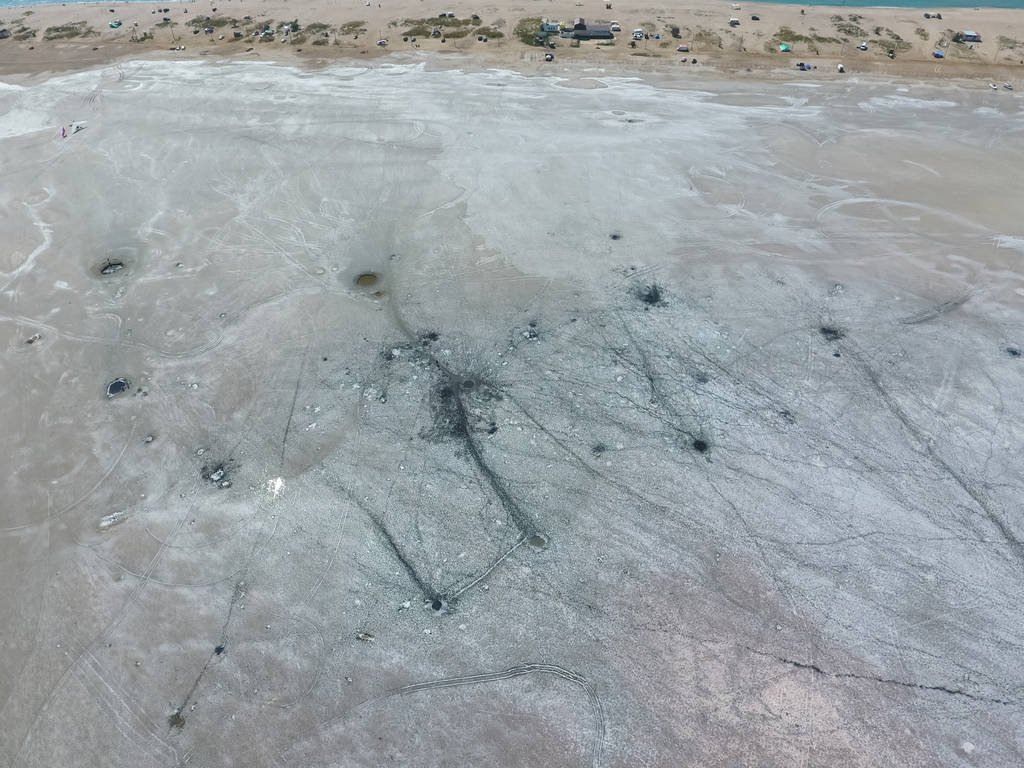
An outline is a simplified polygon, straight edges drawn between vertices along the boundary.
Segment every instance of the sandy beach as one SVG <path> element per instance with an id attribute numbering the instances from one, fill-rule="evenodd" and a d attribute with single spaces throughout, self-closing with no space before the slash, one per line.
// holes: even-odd
<path id="1" fill-rule="evenodd" d="M 617 0 L 609 10 L 604 2 L 534 2 L 506 4 L 431 6 L 420 0 L 390 0 L 383 3 L 347 0 L 336 3 L 271 0 L 201 0 L 197 2 L 50 5 L 0 9 L 0 28 L 8 29 L 12 38 L 0 41 L 0 73 L 55 71 L 141 57 L 177 59 L 203 57 L 289 61 L 320 65 L 339 60 L 372 58 L 396 51 L 468 52 L 482 66 L 544 69 L 543 50 L 523 43 L 515 33 L 522 20 L 544 18 L 569 23 L 579 16 L 591 23 L 619 22 L 623 30 L 614 41 L 585 41 L 574 47 L 569 40 L 557 39 L 556 61 L 674 71 L 682 67 L 676 48 L 685 42 L 698 67 L 711 67 L 734 74 L 770 76 L 801 61 L 831 74 L 841 62 L 848 72 L 917 77 L 1014 81 L 1024 69 L 1024 10 L 933 8 L 943 19 L 926 19 L 919 9 L 807 7 L 709 0 L 653 7 L 647 0 Z M 439 13 L 452 13 L 444 42 L 428 36 Z M 983 43 L 953 43 L 953 35 L 966 29 L 980 33 Z M 641 28 L 649 36 L 631 49 L 631 30 Z M 286 37 L 284 23 L 296 21 L 300 30 Z M 253 38 L 269 24 L 274 35 Z M 380 38 L 389 40 L 385 50 L 375 44 Z M 780 53 L 780 44 L 791 45 L 791 53 Z M 945 55 L 941 62 L 932 56 L 936 49 Z"/>

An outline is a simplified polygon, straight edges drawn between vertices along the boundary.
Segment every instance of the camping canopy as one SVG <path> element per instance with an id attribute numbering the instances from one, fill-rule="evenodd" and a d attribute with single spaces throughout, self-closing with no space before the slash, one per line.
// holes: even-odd
<path id="1" fill-rule="evenodd" d="M 791 47 L 787 44 L 780 44 L 779 47 L 779 51 L 782 52 L 791 52 Z"/>

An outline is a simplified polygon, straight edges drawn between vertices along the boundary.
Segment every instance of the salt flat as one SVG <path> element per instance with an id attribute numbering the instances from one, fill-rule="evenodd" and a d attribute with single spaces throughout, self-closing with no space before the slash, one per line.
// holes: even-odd
<path id="1" fill-rule="evenodd" d="M 1024 117 L 1019 96 L 879 81 L 786 84 L 627 78 L 590 70 L 570 79 L 432 68 L 414 60 L 312 71 L 275 65 L 147 62 L 10 83 L 0 89 L 0 335 L 6 468 L 1 503 L 0 755 L 7 766 L 561 766 L 1009 766 L 1024 760 L 1024 554 L 1022 417 Z M 106 397 L 118 377 L 128 391 Z"/>

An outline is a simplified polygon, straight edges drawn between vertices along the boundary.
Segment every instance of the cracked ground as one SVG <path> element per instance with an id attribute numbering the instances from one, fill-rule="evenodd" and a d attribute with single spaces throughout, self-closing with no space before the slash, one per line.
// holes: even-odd
<path id="1" fill-rule="evenodd" d="M 144 63 L 8 84 L 0 91 L 0 218 L 5 234 L 0 294 L 5 459 L 1 519 L 0 764 L 11 766 L 880 766 L 1011 766 L 1024 762 L 1024 455 L 1024 348 L 1021 112 L 1018 96 L 873 81 L 805 84 L 526 77 L 399 64 L 310 72 L 275 66 Z M 60 140 L 61 123 L 83 128 Z"/>

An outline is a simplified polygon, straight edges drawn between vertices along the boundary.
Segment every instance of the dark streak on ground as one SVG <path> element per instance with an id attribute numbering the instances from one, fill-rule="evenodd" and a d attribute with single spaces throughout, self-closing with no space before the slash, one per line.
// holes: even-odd
<path id="1" fill-rule="evenodd" d="M 170 728 L 183 728 L 185 724 L 185 711 L 215 656 L 220 656 L 226 646 L 228 629 L 234 609 L 239 600 L 245 596 L 245 582 L 239 582 L 234 589 L 227 614 L 222 626 L 219 640 L 207 659 L 181 704 L 168 718 Z"/>
<path id="2" fill-rule="evenodd" d="M 949 695 L 965 697 L 971 700 L 1002 705 L 1015 705 L 1020 703 L 1010 700 L 976 695 L 963 690 L 942 685 L 932 685 L 881 677 L 863 675 L 847 672 L 836 672 L 826 671 L 816 664 L 794 660 L 789 658 L 747 647 L 747 650 L 758 655 L 768 657 L 789 665 L 797 669 L 805 669 L 821 676 L 836 679 L 851 679 L 881 684 L 894 685 L 907 688 L 945 693 Z"/>
<path id="3" fill-rule="evenodd" d="M 292 421 L 304 368 L 309 348 L 308 342 L 307 346 L 303 353 L 299 371 L 296 377 L 292 400 L 283 435 L 281 440 L 280 463 L 282 469 L 284 464 L 287 441 Z"/>
<path id="4" fill-rule="evenodd" d="M 974 501 L 989 521 L 998 531 L 1017 559 L 1018 566 L 1024 566 L 1024 544 L 1016 535 L 969 478 L 953 467 L 934 450 L 931 438 L 920 430 L 882 384 L 875 370 L 865 362 L 861 362 L 861 366 L 874 389 L 890 411 L 921 447 L 922 452 L 969 497 Z"/>
<path id="5" fill-rule="evenodd" d="M 442 596 L 438 594 L 435 590 L 425 583 L 415 568 L 402 551 L 388 529 L 377 516 L 367 512 L 368 517 L 386 545 L 427 601 L 434 603 L 440 600 Z"/>

